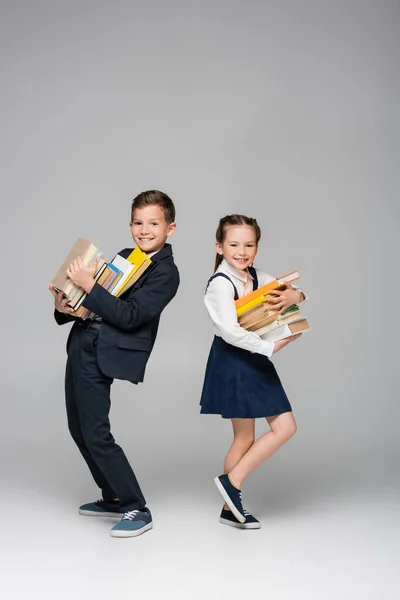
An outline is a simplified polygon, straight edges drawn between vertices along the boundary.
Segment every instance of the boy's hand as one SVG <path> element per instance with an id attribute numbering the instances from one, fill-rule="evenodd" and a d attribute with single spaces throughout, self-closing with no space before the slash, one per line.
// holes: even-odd
<path id="1" fill-rule="evenodd" d="M 54 302 L 55 307 L 58 312 L 73 315 L 74 313 L 73 309 L 67 305 L 68 301 L 68 299 L 63 296 L 62 292 L 57 292 L 52 284 L 51 285 L 50 283 L 49 288 L 54 297 L 55 301 Z"/>
<path id="2" fill-rule="evenodd" d="M 274 343 L 274 349 L 273 353 L 277 352 L 292 342 L 299 338 L 302 334 L 300 333 L 295 335 L 294 335 L 278 341 Z"/>
<path id="3" fill-rule="evenodd" d="M 304 297 L 302 292 L 293 288 L 289 282 L 283 282 L 287 289 L 281 290 L 273 290 L 268 292 L 268 296 L 272 296 L 267 300 L 272 306 L 274 311 L 281 313 L 293 304 L 297 304 L 303 301 Z"/>
<path id="4" fill-rule="evenodd" d="M 98 261 L 94 261 L 89 267 L 86 267 L 80 257 L 77 257 L 70 265 L 66 272 L 68 276 L 74 284 L 83 288 L 85 292 L 89 293 L 95 284 L 94 277 L 97 271 L 98 265 Z"/>

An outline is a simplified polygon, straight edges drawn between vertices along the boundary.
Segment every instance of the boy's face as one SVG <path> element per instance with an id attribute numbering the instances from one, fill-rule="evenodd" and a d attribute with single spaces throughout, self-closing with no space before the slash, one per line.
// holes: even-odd
<path id="1" fill-rule="evenodd" d="M 149 205 L 134 210 L 133 217 L 130 227 L 133 239 L 136 245 L 144 252 L 148 254 L 154 252 L 158 252 L 164 247 L 166 239 L 174 233 L 176 228 L 176 223 L 167 224 L 163 209 L 158 205 Z"/>
<path id="2" fill-rule="evenodd" d="M 216 249 L 218 253 L 222 255 L 230 265 L 240 270 L 244 270 L 252 264 L 257 252 L 257 246 L 256 235 L 253 227 L 244 225 L 238 226 L 231 226 L 226 229 L 223 244 L 216 242 Z"/>

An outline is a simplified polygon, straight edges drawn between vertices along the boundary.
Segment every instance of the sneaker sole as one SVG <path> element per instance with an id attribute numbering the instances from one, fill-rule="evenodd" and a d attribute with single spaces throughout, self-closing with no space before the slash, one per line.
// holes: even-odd
<path id="1" fill-rule="evenodd" d="M 120 519 L 122 518 L 124 513 L 104 512 L 98 512 L 82 509 L 78 509 L 79 514 L 84 516 L 101 517 L 115 518 Z"/>
<path id="2" fill-rule="evenodd" d="M 246 517 L 241 514 L 232 501 L 230 497 L 221 483 L 218 477 L 217 477 L 213 479 L 215 483 L 222 496 L 236 518 L 240 523 L 244 523 L 246 519 Z"/>
<path id="3" fill-rule="evenodd" d="M 229 520 L 223 518 L 219 518 L 220 523 L 230 526 L 242 529 L 260 529 L 261 527 L 261 523 L 235 523 Z"/>
<path id="4" fill-rule="evenodd" d="M 123 538 L 134 537 L 138 536 L 142 534 L 148 530 L 152 529 L 153 525 L 154 524 L 150 523 L 138 530 L 111 530 L 110 532 L 110 536 L 112 537 Z"/>

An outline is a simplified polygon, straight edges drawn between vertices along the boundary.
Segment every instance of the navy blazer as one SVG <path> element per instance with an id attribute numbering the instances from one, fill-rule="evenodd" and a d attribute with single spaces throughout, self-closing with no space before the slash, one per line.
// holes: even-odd
<path id="1" fill-rule="evenodd" d="M 140 278 L 122 296 L 116 297 L 96 283 L 83 302 L 84 306 L 102 318 L 97 347 L 97 358 L 100 369 L 107 376 L 136 383 L 143 381 L 146 365 L 156 338 L 161 312 L 176 294 L 179 284 L 179 272 L 174 262 L 171 245 L 166 243 L 163 249 L 151 257 L 152 263 Z M 71 336 L 81 320 L 76 317 L 55 310 L 55 319 L 59 325 L 72 321 L 76 321 L 69 335 L 67 343 L 67 353 Z M 132 249 L 125 249 L 118 253 L 125 258 L 129 255 Z"/>

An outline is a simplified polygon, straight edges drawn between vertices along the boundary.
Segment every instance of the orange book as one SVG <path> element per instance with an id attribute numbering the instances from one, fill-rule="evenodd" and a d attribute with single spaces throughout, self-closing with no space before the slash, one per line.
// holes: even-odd
<path id="1" fill-rule="evenodd" d="M 239 314 L 243 314 L 246 310 L 251 308 L 264 301 L 266 295 L 271 291 L 282 287 L 285 281 L 290 282 L 294 281 L 300 278 L 299 272 L 295 271 L 287 274 L 277 279 L 275 279 L 265 285 L 235 301 L 236 309 Z"/>

